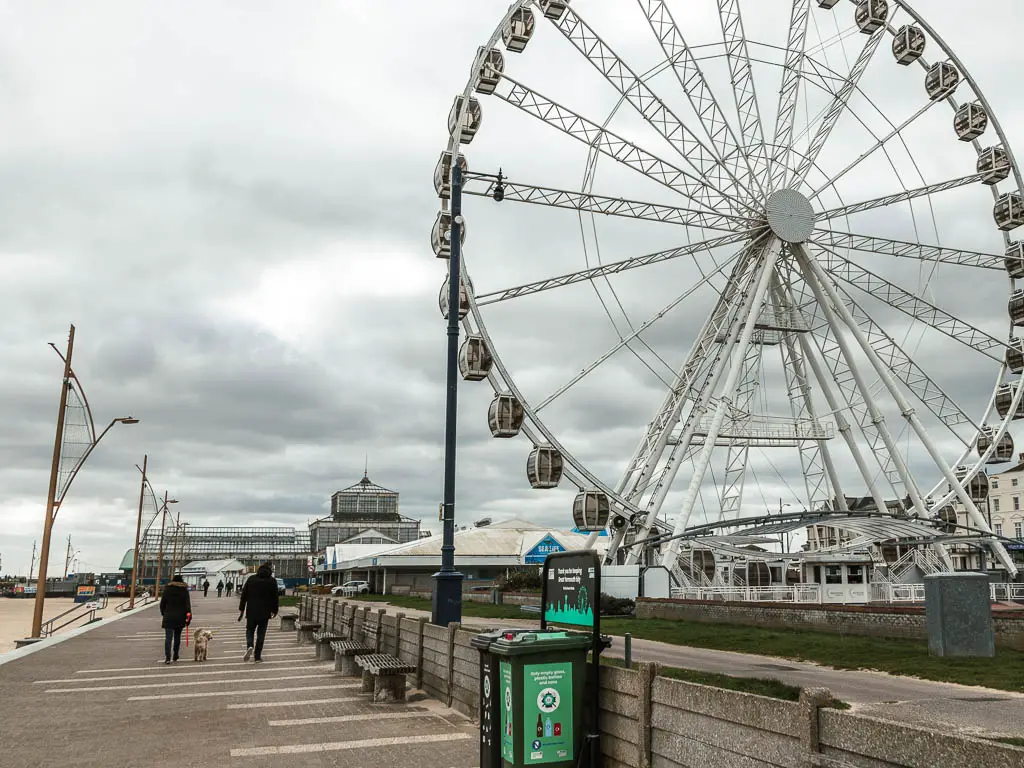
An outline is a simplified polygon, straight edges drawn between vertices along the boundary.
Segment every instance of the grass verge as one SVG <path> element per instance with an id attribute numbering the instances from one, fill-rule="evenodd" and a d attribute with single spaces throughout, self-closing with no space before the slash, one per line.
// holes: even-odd
<path id="1" fill-rule="evenodd" d="M 299 605 L 301 598 L 300 596 L 279 596 L 279 607 L 295 606 Z"/>
<path id="2" fill-rule="evenodd" d="M 615 619 L 602 620 L 602 632 L 620 635 L 629 632 L 634 637 L 680 645 L 765 655 L 817 663 L 839 669 L 866 669 L 942 682 L 948 682 L 1020 692 L 1024 690 L 1024 652 L 999 647 L 996 658 L 947 658 L 930 656 L 926 641 L 879 638 L 793 630 L 775 630 L 737 625 L 692 623 L 661 620 Z"/>

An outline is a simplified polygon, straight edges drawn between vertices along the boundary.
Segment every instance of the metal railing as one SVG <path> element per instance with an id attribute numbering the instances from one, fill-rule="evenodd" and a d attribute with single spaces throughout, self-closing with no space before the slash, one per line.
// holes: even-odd
<path id="1" fill-rule="evenodd" d="M 136 596 L 135 607 L 140 607 L 149 603 L 153 598 L 151 594 L 147 591 L 140 595 Z M 121 613 L 128 609 L 128 608 L 132 600 L 128 600 L 115 607 L 115 612 Z"/>
<path id="2" fill-rule="evenodd" d="M 813 584 L 784 585 L 760 587 L 742 587 L 672 588 L 671 593 L 672 598 L 706 601 L 762 602 L 818 604 L 834 602 L 840 605 L 839 601 L 823 601 L 821 585 Z M 925 585 L 921 583 L 905 583 L 875 582 L 870 585 L 870 603 L 899 604 L 924 603 L 925 599 Z M 990 597 L 993 602 L 1024 602 L 1024 583 L 992 583 L 990 587 Z"/>
<path id="3" fill-rule="evenodd" d="M 87 602 L 79 604 L 60 614 L 42 623 L 40 637 L 48 637 L 83 618 L 87 618 L 86 624 L 96 621 L 96 611 L 106 608 L 108 601 L 107 595 L 101 595 Z"/>

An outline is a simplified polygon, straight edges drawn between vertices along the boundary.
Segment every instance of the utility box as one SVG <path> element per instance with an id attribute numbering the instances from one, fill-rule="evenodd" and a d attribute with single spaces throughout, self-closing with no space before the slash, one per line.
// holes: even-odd
<path id="1" fill-rule="evenodd" d="M 503 768 L 522 768 L 535 765 L 544 765 L 550 768 L 576 768 L 586 727 L 583 717 L 588 671 L 587 656 L 594 642 L 590 634 L 547 630 L 504 636 L 490 643 L 489 653 L 498 661 L 500 724 L 500 753 Z"/>
<path id="2" fill-rule="evenodd" d="M 932 574 L 924 577 L 926 620 L 929 650 L 932 655 L 947 657 L 993 657 L 995 653 L 989 582 L 988 576 L 981 573 L 960 572 Z"/>

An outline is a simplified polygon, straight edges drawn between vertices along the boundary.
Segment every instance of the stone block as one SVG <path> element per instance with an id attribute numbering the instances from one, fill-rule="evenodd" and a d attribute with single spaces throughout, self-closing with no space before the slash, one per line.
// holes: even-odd
<path id="1" fill-rule="evenodd" d="M 295 614 L 280 614 L 280 629 L 283 631 L 295 631 L 295 625 L 297 617 Z"/>
<path id="2" fill-rule="evenodd" d="M 925 577 L 925 603 L 929 650 L 932 655 L 947 657 L 993 657 L 995 653 L 989 583 L 988 576 L 980 573 L 937 573 Z"/>

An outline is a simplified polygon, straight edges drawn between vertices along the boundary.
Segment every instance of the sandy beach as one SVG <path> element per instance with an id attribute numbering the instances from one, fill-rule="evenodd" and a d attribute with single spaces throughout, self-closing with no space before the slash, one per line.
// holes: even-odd
<path id="1" fill-rule="evenodd" d="M 30 633 L 35 601 L 34 598 L 0 598 L 0 654 L 15 650 L 15 640 L 27 637 Z M 58 615 L 75 606 L 73 598 L 47 598 L 44 605 L 44 620 Z M 106 617 L 115 615 L 115 607 L 123 602 L 128 598 L 120 597 L 110 599 L 105 609 L 96 612 L 97 617 Z M 82 625 L 83 620 L 76 622 L 65 630 L 66 631 Z"/>

